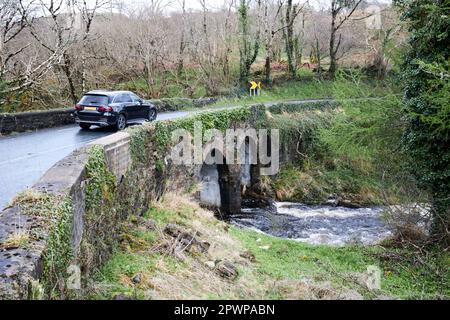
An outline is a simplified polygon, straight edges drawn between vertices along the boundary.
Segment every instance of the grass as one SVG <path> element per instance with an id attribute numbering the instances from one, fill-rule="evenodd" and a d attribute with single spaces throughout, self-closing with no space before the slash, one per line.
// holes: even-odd
<path id="1" fill-rule="evenodd" d="M 111 299 L 120 294 L 134 298 L 141 299 L 241 299 L 250 296 L 260 299 L 263 295 L 254 289 L 256 281 L 248 270 L 243 269 L 238 283 L 232 283 L 220 277 L 206 265 L 207 261 L 231 260 L 245 262 L 239 255 L 242 250 L 240 244 L 228 235 L 226 224 L 215 219 L 213 213 L 202 209 L 188 198 L 171 195 L 167 195 L 165 200 L 159 203 L 145 215 L 147 221 L 155 221 L 157 226 L 154 231 L 144 230 L 138 224 L 131 222 L 124 228 L 121 244 L 113 256 L 96 275 L 95 280 L 86 297 L 92 299 Z M 173 254 L 167 251 L 167 247 L 173 247 L 173 239 L 169 239 L 162 230 L 169 223 L 176 224 L 193 232 L 197 231 L 201 240 L 207 241 L 212 244 L 208 255 L 194 253 L 180 252 Z M 138 273 L 141 278 L 140 284 L 134 284 L 132 280 Z"/>
<path id="2" fill-rule="evenodd" d="M 407 203 L 411 200 L 413 192 L 417 193 L 414 181 L 405 166 L 407 156 L 402 151 L 401 146 L 404 126 L 401 97 L 397 95 L 395 86 L 386 87 L 389 83 L 373 83 L 374 89 L 361 75 L 349 74 L 340 74 L 332 86 L 333 95 L 339 103 L 340 107 L 334 110 L 330 117 L 319 117 L 316 113 L 303 111 L 286 114 L 273 114 L 268 124 L 272 128 L 280 128 L 286 146 L 292 145 L 292 141 L 299 141 L 300 154 L 289 166 L 282 169 L 280 173 L 272 182 L 271 187 L 279 200 L 309 203 L 325 203 L 330 196 L 342 198 L 345 202 L 349 202 L 353 205 L 371 205 Z M 361 100 L 347 100 L 352 97 L 368 98 Z M 383 95 L 383 99 L 369 99 L 378 95 Z M 424 196 L 412 201 L 427 201 Z"/>
<path id="3" fill-rule="evenodd" d="M 387 246 L 366 247 L 353 246 L 340 248 L 325 246 L 315 246 L 284 239 L 271 237 L 252 231 L 230 227 L 215 218 L 212 213 L 201 208 L 186 196 L 169 195 L 146 214 L 146 221 L 156 221 L 156 229 L 152 231 L 144 230 L 140 224 L 132 221 L 124 227 L 123 240 L 113 256 L 97 274 L 86 298 L 95 299 L 111 299 L 120 294 L 137 299 L 343 299 L 388 297 L 403 299 L 436 299 L 450 296 L 450 286 L 448 266 L 450 257 L 448 253 L 432 251 L 427 256 L 419 255 L 410 249 Z M 189 253 L 185 251 L 181 256 L 174 256 L 163 250 L 157 250 L 164 244 L 170 244 L 161 231 L 167 223 L 176 224 L 198 234 L 199 239 L 209 242 L 211 246 L 208 254 Z M 206 261 L 228 260 L 238 268 L 239 278 L 233 282 L 223 279 L 206 266 Z M 368 266 L 378 266 L 382 271 L 381 290 L 371 291 L 364 286 L 364 276 Z M 244 258 L 241 253 L 253 254 L 255 261 Z M 138 283 L 132 282 L 136 275 L 141 276 Z"/>
<path id="4" fill-rule="evenodd" d="M 233 228 L 231 232 L 233 236 L 240 240 L 246 248 L 254 254 L 258 262 L 257 271 L 261 283 L 269 279 L 273 281 L 293 281 L 297 279 L 311 279 L 316 282 L 330 282 L 334 288 L 350 287 L 357 290 L 367 298 L 374 298 L 378 295 L 401 299 L 436 299 L 450 296 L 450 272 L 447 267 L 450 257 L 449 253 L 444 253 L 434 250 L 420 263 L 413 257 L 417 254 L 407 249 L 398 249 L 378 246 L 372 247 L 348 247 L 338 248 L 326 246 L 314 246 L 283 239 L 266 236 L 258 233 Z M 372 265 L 379 267 L 382 271 L 381 291 L 375 294 L 361 287 L 356 275 L 363 273 Z M 279 292 L 275 291 L 268 294 L 270 298 L 284 298 Z M 386 260 L 382 257 L 391 256 L 391 260 Z M 270 250 L 260 249 L 269 246 Z"/>
<path id="5" fill-rule="evenodd" d="M 365 97 L 377 97 L 384 96 L 385 92 L 385 84 L 372 80 L 358 80 L 358 82 L 350 81 L 348 78 L 344 81 L 321 81 L 314 79 L 299 81 L 291 81 L 281 82 L 270 87 L 266 87 L 262 86 L 262 91 L 260 96 L 254 97 L 250 97 L 248 92 L 241 92 L 241 97 L 222 99 L 215 104 L 218 106 L 234 105 L 245 104 L 251 104 L 295 100 L 333 99 L 342 98 L 342 92 L 345 92 L 345 98 L 361 98 L 360 93 L 370 91 L 370 95 Z"/>
<path id="6" fill-rule="evenodd" d="M 8 238 L 2 243 L 1 242 L 0 247 L 7 248 L 5 249 L 14 248 L 26 247 L 29 243 L 31 239 L 30 234 L 28 231 L 24 230 L 18 230 L 15 232 Z"/>

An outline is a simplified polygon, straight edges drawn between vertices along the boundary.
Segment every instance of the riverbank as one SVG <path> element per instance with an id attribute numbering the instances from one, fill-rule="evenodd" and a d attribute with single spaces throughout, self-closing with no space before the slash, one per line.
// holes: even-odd
<path id="1" fill-rule="evenodd" d="M 168 195 L 142 218 L 131 217 L 122 228 L 121 240 L 113 256 L 91 280 L 83 297 L 89 299 L 389 299 L 438 299 L 450 296 L 450 275 L 446 268 L 450 258 L 448 254 L 430 254 L 419 256 L 409 249 L 391 245 L 366 247 L 356 246 L 341 247 L 315 246 L 284 239 L 267 236 L 254 231 L 236 228 L 216 219 L 213 213 L 200 207 L 187 196 Z M 367 269 L 371 265 L 381 269 L 381 290 L 370 290 L 367 286 Z"/>

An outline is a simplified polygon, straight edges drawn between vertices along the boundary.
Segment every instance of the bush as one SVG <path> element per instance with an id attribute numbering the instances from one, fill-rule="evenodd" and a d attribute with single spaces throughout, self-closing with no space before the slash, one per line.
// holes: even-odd
<path id="1" fill-rule="evenodd" d="M 400 0 L 396 2 L 404 12 L 403 18 L 409 22 L 409 30 L 411 34 L 408 51 L 406 55 L 402 72 L 405 84 L 405 114 L 408 120 L 408 127 L 404 137 L 405 150 L 410 156 L 410 169 L 416 176 L 422 188 L 430 192 L 433 198 L 434 223 L 433 232 L 436 237 L 450 243 L 450 183 L 450 129 L 449 84 L 450 72 L 449 68 L 450 48 L 448 44 L 450 40 L 449 32 L 450 22 L 448 15 L 448 1 L 424 0 L 406 1 Z"/>

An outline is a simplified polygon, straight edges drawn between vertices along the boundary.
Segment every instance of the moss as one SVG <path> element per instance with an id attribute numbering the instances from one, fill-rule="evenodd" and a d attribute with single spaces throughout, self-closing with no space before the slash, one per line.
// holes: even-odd
<path id="1" fill-rule="evenodd" d="M 43 300 L 45 297 L 45 290 L 41 283 L 40 282 L 35 280 L 31 280 L 30 283 L 30 290 L 29 299 L 32 300 Z"/>
<path id="2" fill-rule="evenodd" d="M 194 133 L 194 127 L 197 122 L 201 122 L 204 130 L 217 129 L 224 133 L 228 129 L 235 123 L 248 121 L 251 117 L 252 113 L 252 109 L 248 107 L 242 107 L 225 110 L 215 111 L 207 111 L 199 113 L 189 117 L 170 121 L 166 121 L 128 129 L 131 136 L 131 148 L 133 160 L 138 163 L 142 163 L 148 160 L 147 150 L 148 146 L 154 143 L 157 147 L 157 152 L 162 155 L 165 155 L 172 144 L 172 132 L 177 129 L 185 129 L 192 134 Z"/>
<path id="3" fill-rule="evenodd" d="M 86 178 L 87 182 L 86 189 L 86 211 L 90 212 L 95 211 L 102 205 L 109 201 L 113 200 L 115 194 L 116 186 L 115 176 L 111 173 L 107 167 L 106 160 L 103 148 L 100 146 L 94 146 L 89 150 L 90 156 L 86 168 Z"/>
<path id="4" fill-rule="evenodd" d="M 163 173 L 164 169 L 164 162 L 162 160 L 158 160 L 156 161 L 156 165 L 155 167 L 157 172 L 159 173 Z"/>
<path id="5" fill-rule="evenodd" d="M 86 174 L 85 201 L 86 205 L 84 219 L 84 231 L 81 254 L 81 262 L 84 273 L 88 275 L 108 257 L 117 239 L 116 231 L 119 227 L 121 220 L 121 215 L 122 209 L 117 198 L 117 193 L 116 178 L 109 170 L 107 166 L 104 151 L 101 146 L 94 146 L 89 150 L 90 156 L 86 168 Z"/>
<path id="6" fill-rule="evenodd" d="M 43 280 L 42 282 L 45 286 L 48 293 L 51 298 L 60 296 L 59 289 L 64 287 L 67 274 L 67 270 L 73 259 L 73 254 L 71 241 L 72 239 L 72 226 L 73 216 L 72 199 L 65 199 L 52 211 L 52 219 L 49 238 L 47 242 L 47 248 L 43 265 Z"/>
<path id="7" fill-rule="evenodd" d="M 59 298 L 62 294 L 66 294 L 65 289 L 66 271 L 73 260 L 72 241 L 73 213 L 72 198 L 65 196 L 58 196 L 40 192 L 31 189 L 23 192 L 14 199 L 13 204 L 19 206 L 22 215 L 30 217 L 39 217 L 39 225 L 26 232 L 24 231 L 9 240 L 14 241 L 16 245 L 32 250 L 36 244 L 40 246 L 37 242 L 46 238 L 46 245 L 42 261 L 42 274 L 40 282 L 32 282 L 29 292 L 31 299 L 38 299 L 44 296 L 48 298 Z"/>
<path id="8" fill-rule="evenodd" d="M 130 142 L 131 153 L 132 159 L 134 164 L 138 163 L 142 163 L 148 160 L 147 149 L 146 150 L 148 133 L 147 127 L 140 126 L 138 127 L 132 127 L 127 129 L 130 134 L 131 139 Z"/>

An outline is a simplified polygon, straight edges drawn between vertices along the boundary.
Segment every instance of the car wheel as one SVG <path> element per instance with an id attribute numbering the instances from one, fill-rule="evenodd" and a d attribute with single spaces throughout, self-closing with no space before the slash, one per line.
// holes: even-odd
<path id="1" fill-rule="evenodd" d="M 148 121 L 155 121 L 157 117 L 157 112 L 156 110 L 152 108 L 151 110 L 150 108 L 148 119 Z"/>
<path id="2" fill-rule="evenodd" d="M 127 125 L 127 121 L 125 116 L 122 114 L 121 113 L 118 117 L 116 125 L 117 130 L 119 130 L 120 131 L 125 129 Z"/>
<path id="3" fill-rule="evenodd" d="M 79 126 L 80 126 L 82 130 L 88 130 L 92 127 L 90 126 L 92 125 L 84 123 L 80 123 Z"/>

